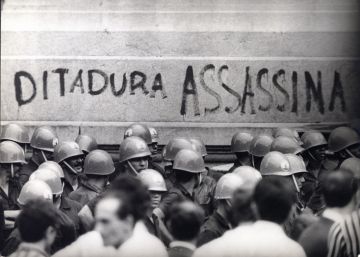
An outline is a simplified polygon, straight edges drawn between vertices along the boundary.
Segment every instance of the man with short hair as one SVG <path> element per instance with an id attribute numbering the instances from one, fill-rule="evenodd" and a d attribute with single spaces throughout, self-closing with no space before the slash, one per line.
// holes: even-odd
<path id="1" fill-rule="evenodd" d="M 170 243 L 170 247 L 168 250 L 169 257 L 191 257 L 193 253 L 196 248 L 196 243 L 197 237 L 200 231 L 200 227 L 203 221 L 204 217 L 204 212 L 201 207 L 197 205 L 190 201 L 185 201 L 180 203 L 176 203 L 170 208 L 170 212 L 168 226 L 170 231 L 174 238 L 174 241 Z"/>
<path id="2" fill-rule="evenodd" d="M 10 256 L 13 257 L 27 256 L 36 257 L 46 257 L 50 256 L 50 249 L 56 238 L 57 230 L 56 211 L 54 207 L 49 201 L 36 199 L 28 202 L 23 208 L 17 219 L 17 224 L 21 237 L 23 241 L 17 250 Z"/>
<path id="3" fill-rule="evenodd" d="M 304 249 L 308 257 L 326 257 L 328 252 L 327 241 L 330 229 L 333 223 L 342 221 L 346 214 L 350 214 L 355 208 L 355 194 L 357 190 L 357 185 L 354 180 L 354 176 L 351 172 L 343 170 L 338 171 L 334 171 L 326 175 L 323 179 L 323 193 L 325 202 L 327 206 L 318 221 L 308 227 L 301 235 L 299 242 Z"/>

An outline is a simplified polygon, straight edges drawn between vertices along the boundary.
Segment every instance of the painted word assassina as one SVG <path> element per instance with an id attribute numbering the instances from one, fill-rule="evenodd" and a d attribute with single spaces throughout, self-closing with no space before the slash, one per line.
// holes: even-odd
<path id="1" fill-rule="evenodd" d="M 36 98 L 41 98 L 45 101 L 51 100 L 48 94 L 49 90 L 58 90 L 60 97 L 65 97 L 69 94 L 88 94 L 95 97 L 101 95 L 107 90 L 111 91 L 115 101 L 121 102 L 121 97 L 131 97 L 137 94 L 143 94 L 158 101 L 164 101 L 175 95 L 167 93 L 175 89 L 180 93 L 176 96 L 181 98 L 181 104 L 178 109 L 179 115 L 186 115 L 189 110 L 196 116 L 221 112 L 247 114 L 252 115 L 258 112 L 267 112 L 275 109 L 281 112 L 299 113 L 299 102 L 303 101 L 305 105 L 305 113 L 315 109 L 321 114 L 337 110 L 346 113 L 346 105 L 344 93 L 345 86 L 340 73 L 335 69 L 331 75 L 327 74 L 327 81 L 325 85 L 322 71 L 297 71 L 282 69 L 271 71 L 267 68 L 254 69 L 249 66 L 244 66 L 242 79 L 227 82 L 226 75 L 232 71 L 227 65 L 217 66 L 209 64 L 203 66 L 200 71 L 195 73 L 192 66 L 187 66 L 183 72 L 183 80 L 166 84 L 165 75 L 159 72 L 150 78 L 145 72 L 136 70 L 119 74 L 98 69 L 76 70 L 76 76 L 69 76 L 69 68 L 58 68 L 44 71 L 40 74 L 32 74 L 24 69 L 14 73 L 15 98 L 19 106 L 29 105 Z M 207 106 L 200 106 L 199 100 L 201 90 L 201 97 L 214 98 Z M 325 97 L 324 90 L 325 86 L 328 93 Z M 229 97 L 233 100 L 228 101 Z"/>

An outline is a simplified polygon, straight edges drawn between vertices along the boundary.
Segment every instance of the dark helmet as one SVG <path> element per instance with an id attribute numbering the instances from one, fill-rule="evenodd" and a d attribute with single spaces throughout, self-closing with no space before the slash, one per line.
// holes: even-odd
<path id="1" fill-rule="evenodd" d="M 164 160 L 167 161 L 174 161 L 176 154 L 181 150 L 185 149 L 194 150 L 194 148 L 190 141 L 188 139 L 184 138 L 172 138 L 168 143 L 163 149 L 162 155 Z"/>
<path id="2" fill-rule="evenodd" d="M 80 148 L 84 153 L 88 153 L 96 149 L 98 149 L 98 145 L 95 138 L 92 137 L 88 135 L 78 135 L 78 136 L 75 140 L 76 144 L 77 142 Z"/>
<path id="3" fill-rule="evenodd" d="M 46 126 L 42 126 L 35 129 L 30 141 L 30 145 L 32 148 L 46 151 L 53 152 L 55 147 L 58 143 L 58 138 L 56 132 L 50 127 Z"/>
<path id="4" fill-rule="evenodd" d="M 349 127 L 338 127 L 331 132 L 328 141 L 329 151 L 334 152 L 338 152 L 353 145 L 358 144 L 360 143 L 360 137 L 358 133 L 353 129 Z"/>
<path id="5" fill-rule="evenodd" d="M 119 153 L 120 157 L 119 158 L 119 162 L 122 162 L 127 161 L 131 159 L 142 157 L 150 156 L 152 154 L 151 153 L 146 142 L 141 138 L 136 136 L 132 136 L 125 139 L 124 140 L 120 145 Z"/>
<path id="6" fill-rule="evenodd" d="M 152 138 L 151 133 L 147 125 L 143 124 L 136 123 L 131 125 L 127 128 L 124 134 L 124 139 L 125 139 L 132 136 L 136 136 L 142 138 L 146 143 L 147 145 L 152 144 Z"/>
<path id="7" fill-rule="evenodd" d="M 270 150 L 273 151 L 277 151 L 282 153 L 285 154 L 289 153 L 296 154 L 302 153 L 305 149 L 303 148 L 292 138 L 284 136 L 280 136 L 276 138 L 275 138 L 271 146 Z"/>
<path id="8" fill-rule="evenodd" d="M 92 150 L 86 157 L 84 163 L 84 174 L 89 175 L 95 175 L 104 176 L 112 174 L 115 170 L 114 163 L 110 155 L 110 154 L 103 150 Z"/>
<path id="9" fill-rule="evenodd" d="M 188 172 L 193 173 L 200 173 L 206 171 L 204 161 L 201 155 L 193 150 L 184 149 L 179 151 L 176 155 L 174 160 L 173 169 L 176 170 Z"/>
<path id="10" fill-rule="evenodd" d="M 253 139 L 253 137 L 250 133 L 244 132 L 239 132 L 233 135 L 231 142 L 231 150 L 233 153 L 242 152 L 249 152 L 250 148 L 250 144 Z"/>
<path id="11" fill-rule="evenodd" d="M 270 148 L 272 143 L 274 139 L 272 136 L 264 134 L 262 134 L 254 137 L 250 144 L 250 148 L 249 150 L 250 154 L 255 156 L 258 157 L 262 157 L 269 152 L 270 152 Z"/>
<path id="12" fill-rule="evenodd" d="M 324 136 L 321 132 L 315 131 L 307 131 L 309 132 L 305 132 L 302 136 L 301 139 L 303 143 L 303 147 L 307 150 L 308 150 L 314 147 L 327 145 L 327 142 Z"/>
<path id="13" fill-rule="evenodd" d="M 27 128 L 23 126 L 18 124 L 10 123 L 3 127 L 0 137 L 0 141 L 8 140 L 13 141 L 17 143 L 26 144 L 30 143 L 30 141 L 29 132 Z"/>

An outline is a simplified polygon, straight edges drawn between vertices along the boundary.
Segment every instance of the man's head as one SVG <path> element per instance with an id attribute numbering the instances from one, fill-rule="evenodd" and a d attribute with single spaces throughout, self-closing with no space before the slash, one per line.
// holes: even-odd
<path id="1" fill-rule="evenodd" d="M 295 201 L 295 197 L 294 192 L 289 185 L 288 181 L 284 177 L 278 176 L 271 176 L 267 177 L 264 177 L 256 186 L 253 198 L 255 203 L 257 207 L 258 213 L 261 219 L 266 220 L 280 224 L 282 224 L 287 218 L 292 206 Z"/>
<path id="2" fill-rule="evenodd" d="M 183 201 L 185 202 L 176 203 L 170 208 L 168 226 L 172 235 L 174 236 L 175 240 L 184 241 L 194 241 L 197 237 L 199 233 L 201 225 L 204 219 L 204 213 L 201 207 L 192 202 L 188 201 Z"/>
<path id="3" fill-rule="evenodd" d="M 146 186 L 138 179 L 133 176 L 120 176 L 112 182 L 111 186 L 107 195 L 97 204 L 95 212 L 95 218 L 96 222 L 95 229 L 102 235 L 105 245 L 112 245 L 116 247 L 120 246 L 125 240 L 131 236 L 133 228 L 136 222 L 144 219 L 150 206 L 150 197 Z"/>
<path id="4" fill-rule="evenodd" d="M 43 200 L 36 199 L 29 202 L 23 206 L 22 210 L 17 219 L 17 224 L 21 237 L 24 242 L 31 243 L 37 243 L 43 241 L 46 250 L 49 250 L 54 241 L 56 237 L 56 229 L 58 225 L 56 218 L 57 217 L 55 208 L 50 202 Z"/>
<path id="5" fill-rule="evenodd" d="M 334 171 L 327 174 L 323 177 L 322 182 L 322 189 L 325 202 L 328 207 L 344 207 L 350 204 L 354 197 L 358 189 L 358 185 L 354 176 L 350 171 L 344 170 L 340 170 L 338 171 Z"/>

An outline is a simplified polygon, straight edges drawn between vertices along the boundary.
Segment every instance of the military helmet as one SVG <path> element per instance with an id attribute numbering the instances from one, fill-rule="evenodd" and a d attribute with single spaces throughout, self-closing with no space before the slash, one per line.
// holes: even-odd
<path id="1" fill-rule="evenodd" d="M 45 168 L 46 169 L 50 169 L 54 171 L 58 174 L 60 178 L 64 178 L 64 173 L 62 168 L 57 162 L 53 161 L 47 161 L 42 163 L 41 163 L 38 168 L 39 169 Z"/>
<path id="2" fill-rule="evenodd" d="M 54 152 L 54 160 L 58 163 L 59 163 L 66 160 L 67 159 L 73 157 L 83 156 L 84 155 L 79 146 L 76 142 L 72 141 L 63 141 L 65 142 L 61 142 L 55 147 Z"/>
<path id="3" fill-rule="evenodd" d="M 233 195 L 237 189 L 241 189 L 244 185 L 244 183 L 243 179 L 239 176 L 235 174 L 229 173 L 227 173 L 221 177 L 217 183 L 215 190 L 214 198 L 219 200 L 222 199 L 230 199 L 234 196 Z"/>
<path id="4" fill-rule="evenodd" d="M 78 136 L 75 140 L 75 141 L 79 146 L 81 150 L 85 153 L 88 153 L 96 149 L 98 149 L 98 145 L 95 138 L 92 137 L 88 135 L 78 135 Z"/>
<path id="5" fill-rule="evenodd" d="M 282 153 L 285 154 L 289 153 L 296 154 L 302 153 L 305 149 L 303 148 L 292 138 L 284 136 L 280 136 L 276 138 L 275 138 L 271 145 L 270 151 L 277 151 Z"/>
<path id="6" fill-rule="evenodd" d="M 249 133 L 245 132 L 238 132 L 232 137 L 231 144 L 231 150 L 233 153 L 242 152 L 249 152 L 250 146 L 251 141 L 253 140 L 253 136 Z"/>
<path id="7" fill-rule="evenodd" d="M 317 131 L 307 131 L 302 135 L 301 139 L 303 143 L 303 147 L 307 150 L 308 150 L 314 147 L 322 146 L 327 145 L 327 142 L 324 136 L 321 132 Z"/>
<path id="8" fill-rule="evenodd" d="M 175 157 L 173 167 L 174 170 L 178 170 L 193 173 L 200 173 L 206 171 L 204 161 L 200 153 L 193 151 L 195 150 L 183 149 L 178 152 Z"/>
<path id="9" fill-rule="evenodd" d="M 142 138 L 148 145 L 152 143 L 152 138 L 151 133 L 147 125 L 143 124 L 135 123 L 131 125 L 125 130 L 124 136 L 124 140 L 125 139 L 129 137 L 136 136 Z"/>
<path id="10" fill-rule="evenodd" d="M 189 140 L 185 138 L 172 138 L 168 143 L 163 149 L 162 155 L 164 160 L 167 161 L 174 161 L 176 154 L 181 150 L 185 149 L 194 150 L 193 146 Z"/>
<path id="11" fill-rule="evenodd" d="M 166 184 L 164 179 L 162 175 L 157 171 L 153 169 L 144 169 L 138 174 L 138 178 L 148 187 L 149 191 L 154 191 L 163 192 L 167 191 Z"/>
<path id="12" fill-rule="evenodd" d="M 58 137 L 56 133 L 51 127 L 46 126 L 43 126 L 39 127 L 34 131 L 30 141 L 30 145 L 32 148 L 46 151 L 53 152 L 55 147 L 58 143 Z"/>
<path id="13" fill-rule="evenodd" d="M 158 143 L 159 141 L 159 137 L 158 133 L 156 129 L 152 127 L 149 127 L 150 135 L 151 133 L 152 143 Z"/>
<path id="14" fill-rule="evenodd" d="M 30 143 L 30 141 L 29 132 L 27 128 L 21 125 L 13 123 L 8 123 L 10 124 L 5 125 L 1 131 L 0 140 L 1 141 L 8 140 L 13 141 L 17 143 L 26 144 Z"/>
<path id="15" fill-rule="evenodd" d="M 239 166 L 232 171 L 232 173 L 237 175 L 241 177 L 241 178 L 244 182 L 245 185 L 251 184 L 251 185 L 255 186 L 259 180 L 260 181 L 262 178 L 261 173 L 256 169 L 250 166 Z"/>
<path id="16" fill-rule="evenodd" d="M 249 153 L 254 156 L 258 157 L 262 157 L 269 152 L 270 152 L 270 148 L 272 143 L 274 139 L 272 136 L 264 134 L 256 136 L 255 136 L 251 142 L 250 145 Z"/>
<path id="17" fill-rule="evenodd" d="M 130 136 L 132 137 L 125 138 L 121 144 L 120 145 L 119 153 L 120 157 L 119 158 L 119 162 L 122 162 L 127 161 L 131 159 L 142 157 L 150 156 L 151 154 L 147 144 L 146 143 L 142 138 L 135 136 Z"/>
<path id="18" fill-rule="evenodd" d="M 328 142 L 329 151 L 334 152 L 338 152 L 353 145 L 358 144 L 360 143 L 360 137 L 358 133 L 353 129 L 349 127 L 339 127 L 335 129 L 330 133 L 330 134 Z"/>
<path id="19" fill-rule="evenodd" d="M 112 174 L 115 170 L 114 163 L 110 155 L 110 154 L 103 150 L 92 150 L 86 157 L 84 163 L 84 174 L 89 175 L 95 175 L 104 176 Z"/>
<path id="20" fill-rule="evenodd" d="M 0 163 L 6 164 L 19 163 L 25 164 L 26 163 L 24 150 L 16 143 L 12 141 L 4 141 L 0 142 Z"/>
<path id="21" fill-rule="evenodd" d="M 29 181 L 35 180 L 39 180 L 43 181 L 49 186 L 51 190 L 54 195 L 58 195 L 62 193 L 63 191 L 63 187 L 60 176 L 59 177 L 58 173 L 53 170 L 46 168 L 39 168 L 32 173 L 29 178 Z"/>
<path id="22" fill-rule="evenodd" d="M 41 199 L 46 200 L 52 202 L 53 200 L 53 192 L 52 192 L 50 187 L 44 181 L 40 180 L 32 180 L 25 183 L 20 192 L 19 196 L 17 200 L 20 205 L 24 205 L 30 201 L 33 200 Z"/>
<path id="23" fill-rule="evenodd" d="M 290 172 L 291 174 L 302 173 L 306 173 L 308 172 L 306 168 L 306 166 L 304 160 L 300 157 L 294 154 L 285 154 L 289 162 L 290 166 Z"/>
<path id="24" fill-rule="evenodd" d="M 296 129 L 293 129 L 285 127 L 283 128 L 277 128 L 274 132 L 274 138 L 276 138 L 280 136 L 284 136 L 292 138 L 294 138 L 297 143 L 301 145 L 302 145 L 302 142 L 300 137 Z"/>
<path id="25" fill-rule="evenodd" d="M 205 145 L 202 140 L 201 140 L 197 138 L 193 138 L 189 140 L 193 146 L 196 151 L 200 153 L 203 157 L 207 156 L 207 153 Z"/>
<path id="26" fill-rule="evenodd" d="M 345 160 L 344 160 L 340 166 L 340 170 L 346 170 L 352 172 L 355 176 L 356 177 L 360 179 L 360 159 L 358 158 L 352 157 Z"/>
<path id="27" fill-rule="evenodd" d="M 277 151 L 272 151 L 265 155 L 261 163 L 260 168 L 260 172 L 262 176 L 272 175 L 285 176 L 289 176 L 293 174 L 290 171 L 290 165 L 289 161 L 286 156 L 282 153 Z"/>

